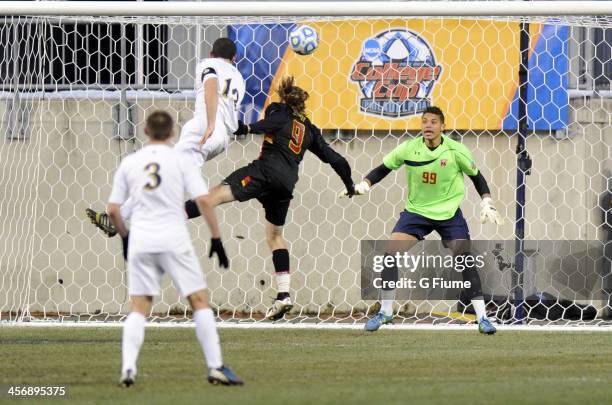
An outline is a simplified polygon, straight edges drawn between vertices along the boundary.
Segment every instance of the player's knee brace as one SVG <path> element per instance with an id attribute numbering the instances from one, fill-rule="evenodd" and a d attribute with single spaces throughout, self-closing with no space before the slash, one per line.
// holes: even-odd
<path id="1" fill-rule="evenodd" d="M 463 281 L 470 281 L 470 288 L 464 291 L 463 296 L 469 300 L 481 298 L 483 297 L 481 282 L 480 278 L 475 265 L 471 259 L 471 261 L 465 260 L 469 257 L 473 257 L 473 255 L 468 252 L 463 255 L 464 270 L 461 272 L 462 274 Z"/>
<path id="2" fill-rule="evenodd" d="M 395 261 L 390 261 L 395 264 L 389 266 L 385 266 L 381 273 L 381 277 L 383 282 L 383 290 L 387 291 L 395 289 L 388 286 L 389 282 L 398 282 L 398 269 L 394 262 Z M 384 259 L 391 254 L 386 253 Z M 386 259 L 382 262 L 386 263 Z"/>

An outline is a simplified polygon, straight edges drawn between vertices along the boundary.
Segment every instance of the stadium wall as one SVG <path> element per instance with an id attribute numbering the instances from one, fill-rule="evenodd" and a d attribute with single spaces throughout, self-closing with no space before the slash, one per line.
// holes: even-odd
<path id="1" fill-rule="evenodd" d="M 103 208 L 110 192 L 112 176 L 122 156 L 142 146 L 142 119 L 146 112 L 160 108 L 178 114 L 177 130 L 191 117 L 192 101 L 155 98 L 138 100 L 136 110 L 137 142 L 115 140 L 116 126 L 113 120 L 114 101 L 79 99 L 45 99 L 30 102 L 30 139 L 6 141 L 0 148 L 2 167 L 3 216 L 11 226 L 1 234 L 0 310 L 23 308 L 26 298 L 31 312 L 112 313 L 126 310 L 127 297 L 125 272 L 119 238 L 108 239 L 90 225 L 83 213 L 86 207 Z M 342 185 L 332 170 L 310 155 L 305 159 L 285 231 L 286 238 L 290 243 L 296 303 L 315 313 L 324 312 L 334 307 L 344 311 L 355 305 L 365 309 L 359 290 L 359 240 L 388 237 L 402 207 L 405 189 L 404 174 L 399 171 L 386 179 L 366 198 L 338 201 L 336 196 Z M 528 138 L 528 150 L 534 160 L 533 174 L 527 178 L 526 237 L 530 239 L 604 239 L 598 200 L 606 185 L 605 173 L 612 172 L 609 116 L 612 106 L 611 100 L 582 99 L 572 101 L 572 123 L 565 138 L 558 139 L 551 135 L 533 135 Z M 246 313 L 263 311 L 273 293 L 273 270 L 260 221 L 264 215 L 256 202 L 229 204 L 218 209 L 222 230 L 232 262 L 231 272 L 211 271 L 212 262 L 205 257 L 208 232 L 201 220 L 190 221 L 190 226 L 216 305 L 226 302 Z M 466 133 L 462 140 L 472 151 L 490 185 L 498 207 L 507 220 L 500 229 L 478 223 L 478 198 L 471 184 L 466 183 L 468 197 L 462 206 L 474 239 L 494 238 L 513 239 L 514 228 L 516 157 L 514 151 L 517 138 L 503 134 L 482 134 Z M 357 180 L 382 161 L 382 157 L 404 139 L 395 137 L 358 137 L 349 142 L 337 142 L 333 148 L 349 158 Z M 257 157 L 261 140 L 255 135 L 231 143 L 227 153 L 204 165 L 203 173 L 214 186 L 227 174 Z M 155 312 L 168 312 L 182 305 L 173 289 L 164 289 L 163 303 L 156 304 Z M 4 114 L 7 103 L 0 101 L 0 114 Z M 546 268 L 542 271 L 553 272 L 559 269 Z"/>

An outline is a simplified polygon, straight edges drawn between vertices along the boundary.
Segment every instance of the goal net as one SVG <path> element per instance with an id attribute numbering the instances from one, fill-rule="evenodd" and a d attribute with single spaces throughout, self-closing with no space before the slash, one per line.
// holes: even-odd
<path id="1" fill-rule="evenodd" d="M 310 94 L 309 115 L 335 149 L 348 159 L 356 182 L 382 162 L 383 156 L 403 141 L 419 135 L 421 111 L 429 105 L 439 106 L 446 114 L 446 134 L 468 146 L 491 189 L 495 204 L 507 221 L 502 227 L 479 223 L 480 198 L 468 180 L 462 209 L 473 239 L 486 241 L 487 265 L 480 272 L 489 314 L 502 322 L 512 322 L 517 306 L 524 308 L 524 322 L 602 325 L 610 314 L 610 261 L 612 169 L 611 34 L 608 17 L 412 17 L 408 18 L 324 17 L 88 17 L 84 16 L 7 16 L 0 23 L 0 108 L 2 141 L 0 145 L 0 320 L 118 321 L 129 310 L 126 271 L 119 238 L 107 238 L 87 221 L 85 208 L 103 210 L 110 193 L 112 177 L 121 160 L 144 144 L 143 122 L 149 113 L 160 108 L 174 115 L 178 130 L 192 116 L 194 103 L 193 79 L 196 61 L 207 56 L 215 39 L 226 35 L 237 42 L 239 53 L 237 64 L 248 85 L 240 116 L 246 122 L 256 121 L 275 96 L 272 90 L 283 75 L 291 74 Z M 406 186 L 404 170 L 394 172 L 373 188 L 368 196 L 344 200 L 336 199 L 342 184 L 331 168 L 308 154 L 303 162 L 284 232 L 291 256 L 293 310 L 280 323 L 359 324 L 378 311 L 378 302 L 363 296 L 361 241 L 388 239 L 405 203 Z M 263 209 L 255 202 L 222 205 L 217 210 L 231 267 L 227 272 L 206 257 L 209 234 L 201 218 L 188 223 L 220 321 L 231 323 L 265 322 L 262 317 L 276 293 L 272 260 L 265 242 Z M 397 300 L 397 323 L 454 324 L 474 321 L 469 307 L 454 299 Z M 529 23 L 526 149 L 533 163 L 525 178 L 525 203 L 517 193 L 517 144 L 519 140 L 520 22 Z M 226 152 L 205 164 L 202 173 L 211 186 L 258 156 L 262 136 L 233 137 Z M 167 279 L 153 309 L 152 320 L 179 322 L 190 320 L 188 308 Z M 298 56 L 288 43 L 288 33 L 299 24 L 310 24 L 320 35 L 320 45 L 313 55 Z M 523 207 L 525 249 L 522 269 L 517 270 L 515 246 L 517 204 Z M 545 242 L 566 241 L 569 245 L 548 255 Z"/>

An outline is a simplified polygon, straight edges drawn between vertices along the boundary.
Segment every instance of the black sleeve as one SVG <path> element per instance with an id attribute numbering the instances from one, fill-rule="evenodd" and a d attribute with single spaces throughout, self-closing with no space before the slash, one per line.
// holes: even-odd
<path id="1" fill-rule="evenodd" d="M 331 165 L 334 170 L 342 180 L 348 191 L 352 191 L 354 188 L 354 184 L 351 175 L 351 169 L 347 160 L 342 156 L 331 148 L 324 139 L 319 128 L 310 123 L 309 126 L 313 136 L 313 141 L 309 148 L 309 150 L 317 156 L 323 162 Z"/>
<path id="2" fill-rule="evenodd" d="M 280 130 L 286 123 L 287 119 L 285 114 L 284 114 L 280 104 L 276 103 L 271 103 L 266 109 L 265 114 L 265 118 L 252 124 L 249 124 L 250 133 L 257 134 L 274 132 Z"/>
<path id="3" fill-rule="evenodd" d="M 388 168 L 383 164 L 381 164 L 381 165 L 375 168 L 368 173 L 365 177 L 366 180 L 368 180 L 371 186 L 379 182 L 380 181 L 389 174 L 392 170 Z"/>
<path id="4" fill-rule="evenodd" d="M 208 68 L 204 69 L 201 75 L 201 82 L 203 82 L 207 75 L 212 74 L 217 75 L 217 73 L 215 69 L 211 67 L 206 67 Z"/>
<path id="5" fill-rule="evenodd" d="M 490 194 L 490 190 L 486 181 L 484 177 L 479 170 L 476 175 L 472 176 L 468 176 L 472 181 L 474 185 L 476 190 L 479 194 L 481 197 L 485 194 Z"/>

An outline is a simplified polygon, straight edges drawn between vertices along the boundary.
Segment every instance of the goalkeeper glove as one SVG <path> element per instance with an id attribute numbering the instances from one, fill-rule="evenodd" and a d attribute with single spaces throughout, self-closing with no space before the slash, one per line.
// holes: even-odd
<path id="1" fill-rule="evenodd" d="M 234 135 L 245 135 L 249 133 L 250 129 L 248 125 L 243 122 L 239 120 L 238 123 L 238 128 L 234 133 Z"/>
<path id="2" fill-rule="evenodd" d="M 489 222 L 498 225 L 503 225 L 504 219 L 500 215 L 492 203 L 492 199 L 489 197 L 484 197 L 480 203 L 481 207 L 481 212 L 480 219 L 481 223 Z"/>
<path id="3" fill-rule="evenodd" d="M 219 260 L 220 265 L 225 268 L 229 268 L 229 261 L 227 256 L 220 238 L 211 238 L 211 245 L 209 253 L 209 258 L 212 258 L 214 253 L 216 253 Z"/>
<path id="4" fill-rule="evenodd" d="M 370 188 L 370 186 L 367 181 L 364 180 L 354 186 L 354 193 L 350 194 L 349 190 L 344 190 L 339 193 L 339 198 L 348 197 L 352 197 L 352 195 L 364 195 L 368 193 Z"/>

